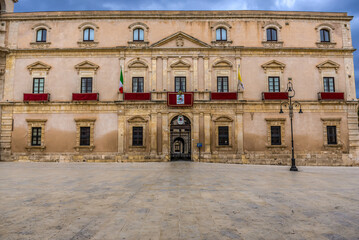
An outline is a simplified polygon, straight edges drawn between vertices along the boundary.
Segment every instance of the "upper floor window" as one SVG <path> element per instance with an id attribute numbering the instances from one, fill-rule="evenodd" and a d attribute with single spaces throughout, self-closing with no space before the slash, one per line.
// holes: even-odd
<path id="1" fill-rule="evenodd" d="M 36 38 L 36 42 L 46 42 L 47 34 L 47 30 L 45 29 L 40 29 L 37 31 Z"/>
<path id="2" fill-rule="evenodd" d="M 175 77 L 175 92 L 180 92 L 178 91 L 186 92 L 186 77 Z"/>
<path id="3" fill-rule="evenodd" d="M 217 28 L 216 31 L 216 41 L 227 41 L 227 30 L 224 28 Z"/>
<path id="4" fill-rule="evenodd" d="M 325 77 L 323 78 L 324 84 L 324 92 L 335 92 L 335 88 L 334 79 L 333 77 Z"/>
<path id="5" fill-rule="evenodd" d="M 91 78 L 81 78 L 81 93 L 92 93 L 92 87 L 93 83 L 92 85 L 93 79 Z"/>
<path id="6" fill-rule="evenodd" d="M 86 28 L 83 32 L 83 41 L 94 41 L 94 29 L 90 28 Z"/>
<path id="7" fill-rule="evenodd" d="M 134 28 L 133 35 L 133 41 L 144 41 L 144 30 L 140 28 L 136 28 L 135 30 Z"/>
<path id="8" fill-rule="evenodd" d="M 268 28 L 266 31 L 267 37 L 267 41 L 277 41 L 277 30 L 273 28 Z"/>
<path id="9" fill-rule="evenodd" d="M 37 94 L 42 93 L 44 93 L 44 78 L 34 78 L 33 81 L 33 93 Z"/>
<path id="10" fill-rule="evenodd" d="M 133 77 L 132 80 L 132 92 L 135 93 L 143 93 L 144 91 L 144 78 L 142 77 Z"/>
<path id="11" fill-rule="evenodd" d="M 281 142 L 281 126 L 272 126 L 270 127 L 271 133 L 271 145 L 279 145 L 283 144 Z"/>
<path id="12" fill-rule="evenodd" d="M 323 42 L 330 42 L 330 34 L 329 30 L 325 29 L 321 29 L 320 32 L 320 41 Z"/>
<path id="13" fill-rule="evenodd" d="M 217 77 L 217 92 L 228 92 L 228 77 Z"/>
<path id="14" fill-rule="evenodd" d="M 280 78 L 278 77 L 268 77 L 268 88 L 269 92 L 280 92 Z"/>

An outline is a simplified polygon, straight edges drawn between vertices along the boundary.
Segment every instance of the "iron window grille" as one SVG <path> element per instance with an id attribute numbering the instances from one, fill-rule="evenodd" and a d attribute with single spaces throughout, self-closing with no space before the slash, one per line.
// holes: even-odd
<path id="1" fill-rule="evenodd" d="M 32 131 L 31 146 L 41 146 L 41 127 L 32 127 Z"/>
<path id="2" fill-rule="evenodd" d="M 228 92 L 228 77 L 217 77 L 217 92 Z"/>
<path id="3" fill-rule="evenodd" d="M 143 127 L 133 127 L 133 141 L 132 145 L 135 146 L 143 146 Z"/>
<path id="4" fill-rule="evenodd" d="M 227 126 L 219 126 L 218 129 L 218 143 L 220 146 L 224 146 L 229 145 L 229 127 Z"/>
<path id="5" fill-rule="evenodd" d="M 281 145 L 281 126 L 271 126 L 271 145 Z"/>
<path id="6" fill-rule="evenodd" d="M 80 146 L 89 146 L 90 144 L 90 127 L 80 127 Z"/>

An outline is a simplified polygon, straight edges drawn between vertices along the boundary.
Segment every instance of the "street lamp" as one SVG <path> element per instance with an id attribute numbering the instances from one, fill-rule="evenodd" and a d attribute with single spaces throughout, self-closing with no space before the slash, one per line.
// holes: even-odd
<path id="1" fill-rule="evenodd" d="M 288 80 L 286 92 L 288 92 L 289 101 L 287 101 L 281 102 L 280 109 L 280 114 L 284 113 L 283 110 L 283 106 L 289 108 L 289 112 L 291 131 L 291 139 L 292 153 L 291 166 L 290 171 L 298 171 L 298 170 L 295 164 L 294 151 L 293 129 L 293 111 L 294 107 L 299 107 L 299 112 L 300 114 L 303 113 L 300 103 L 296 101 L 292 102 L 292 99 L 295 95 L 295 91 L 293 87 L 292 80 L 292 78 L 288 78 Z"/>

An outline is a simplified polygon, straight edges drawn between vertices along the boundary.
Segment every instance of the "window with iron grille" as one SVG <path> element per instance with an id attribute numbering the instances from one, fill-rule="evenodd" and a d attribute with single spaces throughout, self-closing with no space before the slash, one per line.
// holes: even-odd
<path id="1" fill-rule="evenodd" d="M 36 42 L 46 42 L 47 34 L 47 30 L 45 29 L 40 29 L 37 31 L 36 38 Z"/>
<path id="2" fill-rule="evenodd" d="M 327 126 L 327 141 L 328 145 L 333 145 L 337 144 L 337 135 L 336 126 Z"/>
<path id="3" fill-rule="evenodd" d="M 33 81 L 33 93 L 37 93 L 36 94 L 40 93 L 44 93 L 44 78 L 34 78 Z"/>
<path id="4" fill-rule="evenodd" d="M 185 92 L 186 90 L 186 78 L 184 77 L 175 77 L 175 92 L 179 92 L 180 91 Z"/>
<path id="5" fill-rule="evenodd" d="M 229 145 L 229 127 L 227 126 L 219 126 L 218 129 L 218 144 L 221 146 Z"/>
<path id="6" fill-rule="evenodd" d="M 89 146 L 90 144 L 90 127 L 80 127 L 80 146 Z"/>
<path id="7" fill-rule="evenodd" d="M 133 127 L 133 141 L 132 145 L 135 146 L 143 146 L 143 127 Z"/>
<path id="8" fill-rule="evenodd" d="M 133 35 L 133 41 L 144 41 L 144 30 L 140 28 L 136 28 L 135 30 L 134 28 Z"/>
<path id="9" fill-rule="evenodd" d="M 271 145 L 281 145 L 281 126 L 271 126 Z"/>
<path id="10" fill-rule="evenodd" d="M 334 79 L 333 77 L 324 77 L 324 92 L 335 92 L 335 88 Z"/>
<path id="11" fill-rule="evenodd" d="M 277 30 L 273 28 L 269 28 L 266 30 L 267 36 L 267 41 L 277 41 Z"/>
<path id="12" fill-rule="evenodd" d="M 90 28 L 86 28 L 83 33 L 84 34 L 83 37 L 83 41 L 94 41 L 94 29 Z"/>
<path id="13" fill-rule="evenodd" d="M 93 81 L 92 80 L 94 79 L 90 78 L 81 78 L 81 93 L 92 93 L 92 83 Z"/>
<path id="14" fill-rule="evenodd" d="M 217 77 L 217 92 L 228 92 L 228 77 Z"/>
<path id="15" fill-rule="evenodd" d="M 270 77 L 269 76 L 268 81 L 269 92 L 280 92 L 280 78 L 278 77 Z"/>
<path id="16" fill-rule="evenodd" d="M 41 127 L 32 127 L 32 131 L 31 146 L 41 146 Z"/>
<path id="17" fill-rule="evenodd" d="M 227 41 L 227 30 L 224 28 L 220 28 L 216 29 L 216 41 Z"/>
<path id="18" fill-rule="evenodd" d="M 132 80 L 132 92 L 135 93 L 143 93 L 144 91 L 144 78 L 142 77 L 133 77 Z"/>
<path id="19" fill-rule="evenodd" d="M 323 42 L 330 42 L 330 34 L 329 30 L 325 29 L 321 29 L 323 30 L 320 30 L 320 41 Z"/>

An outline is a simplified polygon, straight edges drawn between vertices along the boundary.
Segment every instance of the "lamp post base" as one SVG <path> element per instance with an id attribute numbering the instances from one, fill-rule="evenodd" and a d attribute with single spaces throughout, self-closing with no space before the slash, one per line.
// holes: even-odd
<path id="1" fill-rule="evenodd" d="M 291 171 L 298 171 L 298 170 L 295 164 L 295 160 L 293 157 L 291 160 L 292 164 L 290 170 Z"/>

